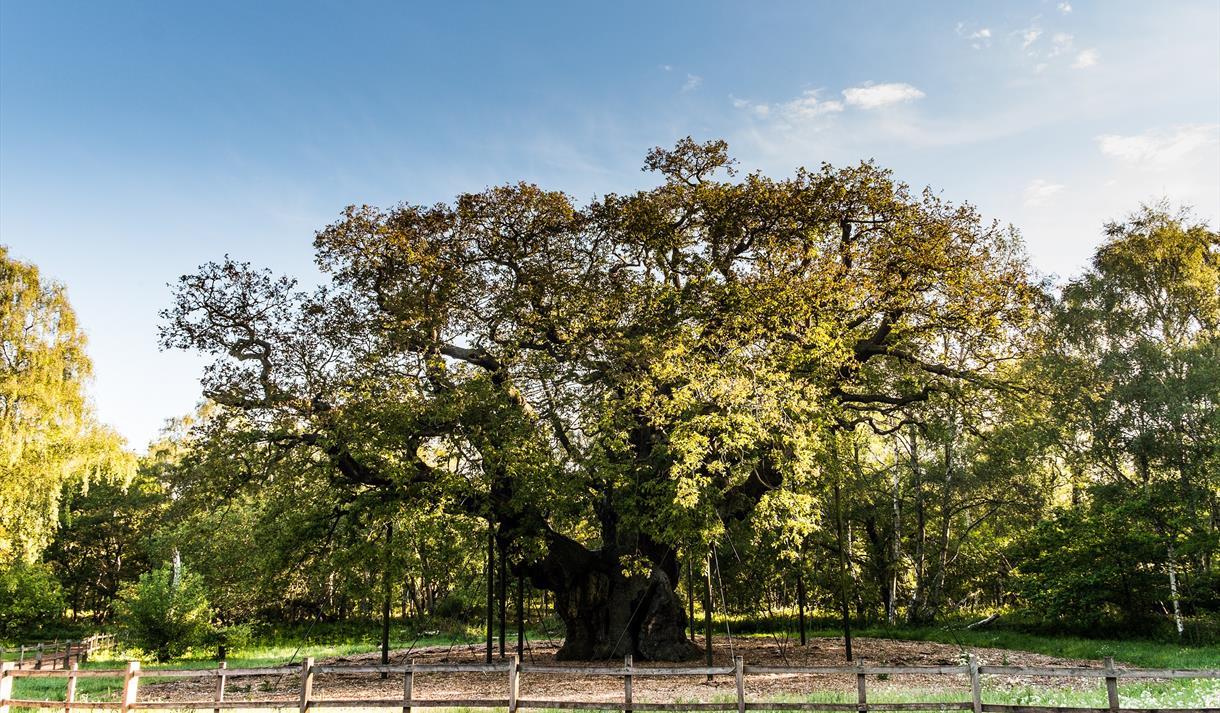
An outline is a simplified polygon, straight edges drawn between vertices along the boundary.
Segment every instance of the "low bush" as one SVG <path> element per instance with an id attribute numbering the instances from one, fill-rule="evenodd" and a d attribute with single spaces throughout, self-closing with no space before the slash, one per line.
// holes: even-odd
<path id="1" fill-rule="evenodd" d="M 138 582 L 122 589 L 116 608 L 116 619 L 126 640 L 150 654 L 158 661 L 165 661 L 185 653 L 190 647 L 203 643 L 210 630 L 211 615 L 202 578 L 183 566 L 176 584 L 171 566 L 164 566 L 141 576 Z"/>
<path id="2" fill-rule="evenodd" d="M 0 637 L 13 638 L 42 629 L 57 622 L 65 607 L 64 597 L 61 586 L 46 564 L 19 564 L 0 570 Z"/>

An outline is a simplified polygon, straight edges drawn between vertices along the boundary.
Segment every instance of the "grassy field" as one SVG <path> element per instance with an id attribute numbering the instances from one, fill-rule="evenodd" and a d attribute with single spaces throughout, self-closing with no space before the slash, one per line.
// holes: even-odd
<path id="1" fill-rule="evenodd" d="M 855 636 L 934 641 L 968 648 L 981 647 L 1028 651 L 1066 658 L 1095 659 L 1111 656 L 1123 664 L 1151 668 L 1220 668 L 1220 646 L 1189 647 L 1165 642 L 1046 636 L 1007 630 L 971 631 L 942 627 L 919 628 L 863 628 Z M 358 624 L 274 627 L 258 631 L 258 644 L 232 650 L 227 658 L 229 668 L 295 665 L 310 656 L 320 660 L 378 651 L 379 628 L 370 623 Z M 1133 682 L 1120 684 L 1120 696 L 1125 707 L 1220 707 L 1220 679 L 1188 679 L 1163 682 Z M 1003 688 L 985 683 L 985 702 L 1031 705 L 1105 706 L 1107 696 L 1101 683 L 1087 690 L 1034 687 Z M 964 700 L 969 696 L 959 689 L 898 688 L 891 682 L 870 680 L 870 699 L 879 702 L 907 703 Z M 427 632 L 421 636 L 398 628 L 392 632 L 391 647 L 399 649 L 471 644 L 482 641 L 481 632 L 471 628 L 448 633 Z M 63 700 L 66 683 L 60 678 L 19 678 L 15 683 L 14 697 L 32 699 Z M 115 700 L 122 686 L 121 678 L 85 679 L 78 681 L 78 697 L 83 700 Z M 163 664 L 146 663 L 143 668 L 213 668 L 216 664 L 213 651 L 203 651 Z M 96 657 L 84 666 L 91 669 L 121 668 L 126 657 L 122 651 Z M 788 700 L 808 702 L 854 702 L 849 694 L 820 693 Z M 835 637 L 839 632 L 821 625 L 811 635 Z M 530 632 L 531 640 L 555 635 L 554 628 Z M 746 636 L 767 636 L 771 634 L 751 633 Z"/>
<path id="2" fill-rule="evenodd" d="M 853 636 L 928 641 L 958 645 L 964 648 L 993 648 L 1034 652 L 1064 658 L 1100 660 L 1112 655 L 1119 662 L 1130 666 L 1148 668 L 1220 668 L 1220 646 L 1185 646 L 1174 643 L 1145 640 L 1092 639 L 1079 637 L 1038 635 L 1003 629 L 987 630 L 969 630 L 941 627 L 897 628 L 874 628 L 853 631 Z M 841 636 L 841 632 L 830 628 L 820 627 L 810 635 L 832 637 Z"/>

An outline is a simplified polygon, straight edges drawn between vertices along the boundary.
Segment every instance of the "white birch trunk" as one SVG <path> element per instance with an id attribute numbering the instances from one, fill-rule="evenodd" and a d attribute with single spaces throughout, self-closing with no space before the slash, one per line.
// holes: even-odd
<path id="1" fill-rule="evenodd" d="M 1179 640 L 1184 636 L 1184 624 L 1181 611 L 1177 581 L 1174 547 L 1170 544 L 1168 550 L 1168 570 L 1171 598 L 1173 608 L 1175 625 Z"/>

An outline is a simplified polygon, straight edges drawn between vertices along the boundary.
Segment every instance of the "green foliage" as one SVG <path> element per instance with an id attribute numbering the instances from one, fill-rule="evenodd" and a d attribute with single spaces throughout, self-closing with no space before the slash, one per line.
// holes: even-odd
<path id="1" fill-rule="evenodd" d="M 1098 503 L 1060 510 L 1051 518 L 1038 524 L 1022 544 L 1021 557 L 1015 575 L 1015 588 L 1032 613 L 1036 613 L 1041 624 L 1049 629 L 1097 633 L 1150 633 L 1161 615 L 1156 604 L 1167 599 L 1167 585 L 1160 571 L 1163 556 L 1156 533 L 1138 526 L 1142 520 L 1135 504 L 1105 500 Z"/>
<path id="2" fill-rule="evenodd" d="M 165 661 L 180 655 L 193 646 L 202 643 L 210 628 L 211 614 L 202 577 L 183 566 L 175 584 L 173 566 L 166 565 L 141 575 L 137 583 L 124 587 L 116 606 L 116 620 L 128 641 L 151 654 L 157 661 Z"/>
<path id="3" fill-rule="evenodd" d="M 142 466 L 129 483 L 102 481 L 92 483 L 82 491 L 66 486 L 60 513 L 60 526 L 42 558 L 53 566 L 64 589 L 70 607 L 75 615 L 91 614 L 94 622 L 104 622 L 109 619 L 113 602 L 124 584 L 135 581 L 139 573 L 150 568 L 148 548 L 155 529 L 162 525 L 166 496 L 160 483 Z"/>
<path id="4" fill-rule="evenodd" d="M 202 638 L 202 643 L 216 650 L 219 659 L 222 650 L 227 658 L 228 652 L 248 649 L 257 643 L 256 634 L 256 625 L 252 622 L 233 624 L 210 627 L 207 632 Z"/>
<path id="5" fill-rule="evenodd" d="M 19 635 L 33 633 L 55 622 L 61 615 L 65 606 L 62 588 L 49 567 L 43 564 L 26 564 L 20 562 L 0 570 L 0 637 L 15 638 Z"/>
<path id="6" fill-rule="evenodd" d="M 122 440 L 112 431 L 96 423 L 83 389 L 92 369 L 85 352 L 85 340 L 62 286 L 43 280 L 35 266 L 12 259 L 4 246 L 0 246 L 0 371 L 0 566 L 15 561 L 33 562 L 49 542 L 57 526 L 61 495 L 67 486 L 77 487 L 96 479 L 126 480 L 133 468 L 134 458 L 122 449 Z"/>
<path id="7" fill-rule="evenodd" d="M 1070 513 L 1062 513 L 1038 532 L 1035 558 L 1027 557 L 1027 597 L 1049 616 L 1087 624 L 1103 619 L 1145 623 L 1153 610 L 1168 611 L 1184 637 L 1184 619 L 1196 610 L 1216 611 L 1215 598 L 1197 586 L 1214 582 L 1220 538 L 1214 523 L 1220 510 L 1220 361 L 1220 234 L 1193 220 L 1187 212 L 1147 205 L 1123 222 L 1107 225 L 1108 241 L 1098 249 L 1091 269 L 1068 285 L 1054 315 L 1042 368 L 1058 411 L 1059 455 L 1075 495 Z"/>

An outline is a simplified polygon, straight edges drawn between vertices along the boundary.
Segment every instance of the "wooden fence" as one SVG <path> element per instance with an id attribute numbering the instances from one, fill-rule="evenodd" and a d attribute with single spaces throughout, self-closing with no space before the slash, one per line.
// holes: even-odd
<path id="1" fill-rule="evenodd" d="M 33 644 L 23 644 L 16 648 L 7 649 L 8 657 L 16 653 L 15 668 L 20 669 L 30 668 L 34 670 L 51 669 L 67 669 L 74 663 L 84 663 L 91 654 L 112 649 L 114 638 L 112 634 L 97 634 L 84 639 L 47 642 L 40 642 Z M 0 661 L 6 660 L 6 648 L 0 645 Z"/>
<path id="2" fill-rule="evenodd" d="M 10 707 L 60 709 L 68 713 L 75 709 L 108 709 L 126 713 L 145 710 L 211 710 L 218 713 L 223 709 L 296 709 L 301 713 L 324 708 L 397 708 L 406 713 L 417 707 L 465 707 L 505 709 L 510 713 L 523 709 L 558 709 L 642 711 L 857 711 L 962 710 L 977 713 L 1090 713 L 1188 711 L 1220 712 L 1220 708 L 1119 708 L 1118 680 L 1220 678 L 1220 669 L 1198 670 L 1117 669 L 1109 658 L 1103 668 L 980 666 L 972 655 L 965 666 L 877 666 L 871 665 L 800 667 L 746 666 L 739 656 L 731 667 L 689 667 L 635 668 L 629 655 L 621 667 L 578 667 L 522 664 L 514 655 L 502 663 L 484 664 L 440 663 L 411 663 L 404 666 L 316 665 L 311 657 L 298 667 L 228 669 L 222 662 L 217 669 L 173 670 L 142 670 L 135 660 L 122 670 L 81 670 L 19 669 L 8 661 L 0 672 L 0 713 L 10 713 Z M 1105 678 L 1108 708 L 1058 707 L 982 703 L 982 677 L 988 675 L 1088 678 Z M 858 700 L 854 703 L 822 703 L 749 701 L 746 697 L 746 676 L 789 675 L 855 675 Z M 868 676 L 908 675 L 960 675 L 969 677 L 970 700 L 948 702 L 894 703 L 868 702 Z M 634 702 L 633 679 L 659 676 L 732 676 L 735 681 L 735 700 L 727 702 Z M 533 699 L 521 696 L 520 678 L 523 673 L 581 678 L 599 676 L 619 677 L 624 681 L 622 702 Z M 433 673 L 504 674 L 506 697 L 491 699 L 450 699 L 418 698 L 412 693 L 416 677 Z M 321 674 L 375 674 L 403 676 L 403 696 L 378 699 L 331 699 L 313 696 L 314 676 Z M 212 699 L 138 701 L 139 682 L 155 678 L 213 678 L 216 682 Z M 299 676 L 298 695 L 291 699 L 229 700 L 224 696 L 229 678 L 283 676 Z M 66 701 L 13 699 L 13 681 L 20 677 L 58 677 L 66 679 Z M 76 681 L 83 677 L 123 678 L 120 700 L 109 702 L 76 701 Z"/>

